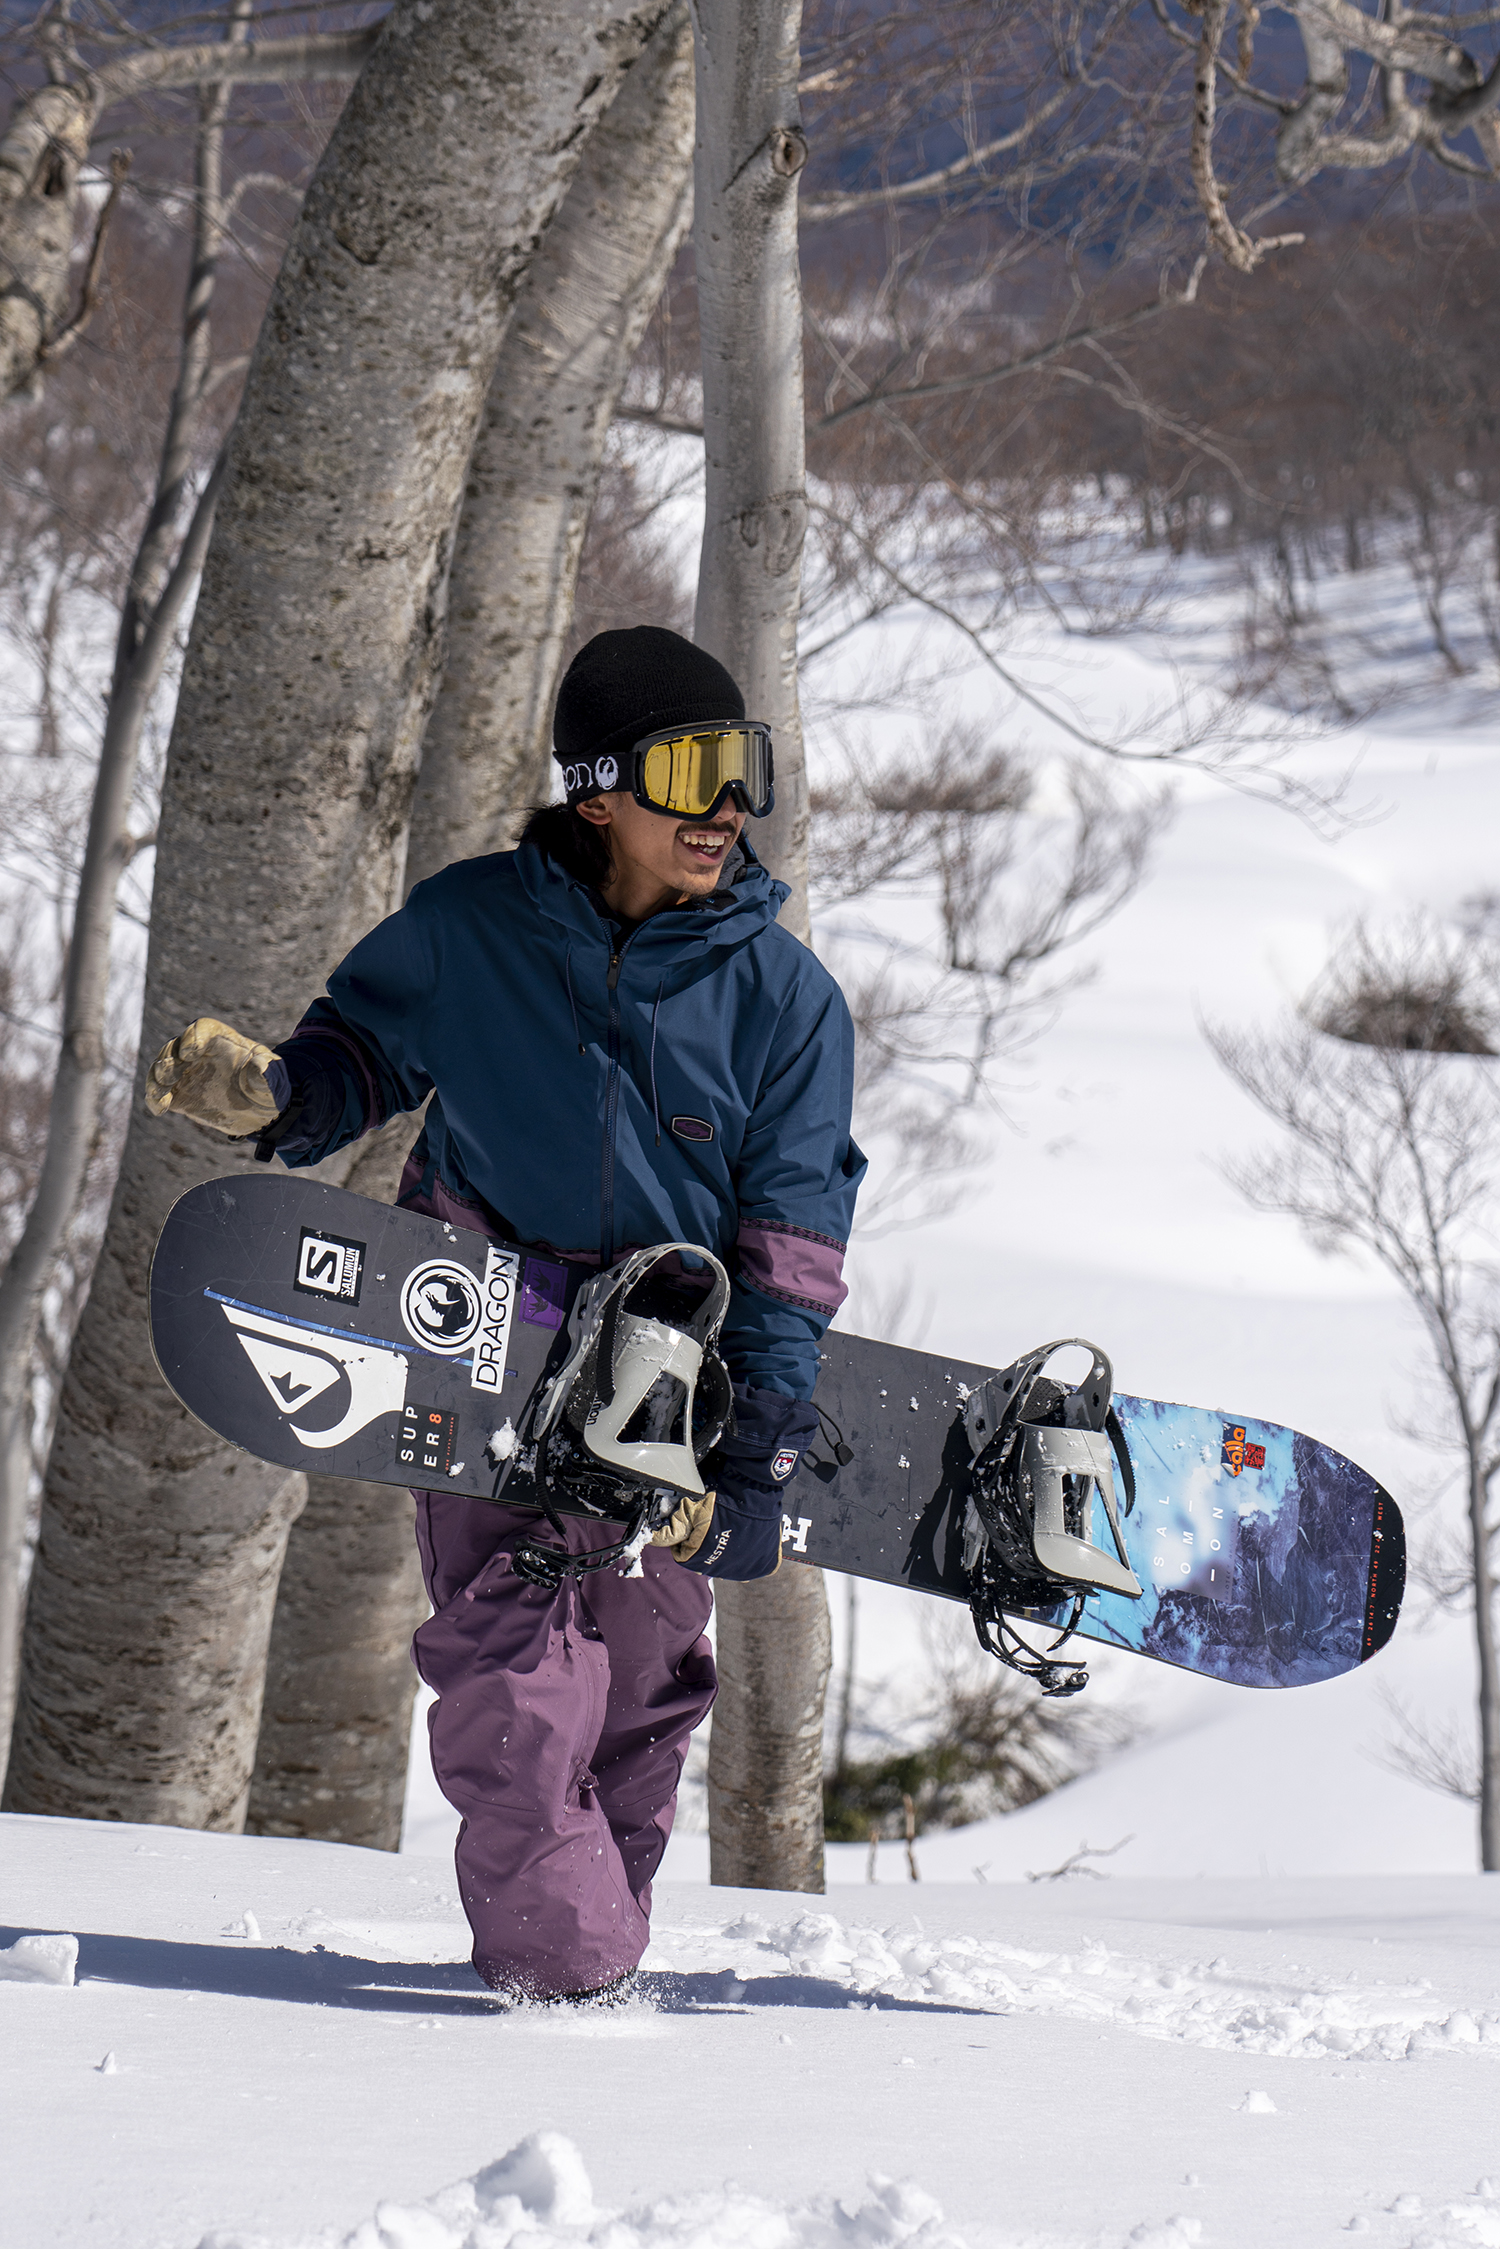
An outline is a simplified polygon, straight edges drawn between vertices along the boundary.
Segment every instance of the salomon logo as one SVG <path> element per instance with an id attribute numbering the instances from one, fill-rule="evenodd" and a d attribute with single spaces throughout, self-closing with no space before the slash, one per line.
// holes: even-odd
<path id="1" fill-rule="evenodd" d="M 301 1232 L 294 1287 L 299 1292 L 337 1299 L 353 1304 L 359 1303 L 365 1243 L 303 1227 Z"/>

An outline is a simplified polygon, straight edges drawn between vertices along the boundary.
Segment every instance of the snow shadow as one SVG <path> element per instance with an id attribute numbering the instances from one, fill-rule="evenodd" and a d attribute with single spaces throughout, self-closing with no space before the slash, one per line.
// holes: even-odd
<path id="1" fill-rule="evenodd" d="M 508 2011 L 504 2003 L 485 1991 L 469 1961 L 433 1964 L 378 1961 L 318 1949 L 301 1951 L 261 1943 L 204 1944 L 78 1930 L 77 1981 L 417 2015 L 493 2016 Z M 834 1979 L 790 1972 L 740 1978 L 727 1971 L 677 1972 L 643 1971 L 636 1987 L 637 2001 L 663 2014 L 746 2013 L 761 2008 L 876 2011 L 932 2015 L 989 2016 L 996 2011 L 979 2006 L 856 1993 Z M 0 1949 L 27 1935 L 53 1933 L 20 1927 L 0 1927 Z"/>
<path id="2" fill-rule="evenodd" d="M 741 1977 L 730 1971 L 677 1972 L 667 1970 L 641 1972 L 636 1988 L 641 1998 L 662 2013 L 742 2013 L 764 2007 L 894 2012 L 928 2015 L 993 2016 L 998 2010 L 935 2000 L 906 1999 L 880 1993 L 856 1994 L 848 1985 L 832 1979 L 791 1972 Z"/>
<path id="3" fill-rule="evenodd" d="M 494 2015 L 498 2003 L 485 1991 L 469 1961 L 436 1964 L 377 1961 L 316 1949 L 306 1952 L 257 1943 L 199 1944 L 78 1930 L 77 1982 L 99 1981 L 138 1987 L 412 2014 Z M 0 1928 L 0 1947 L 34 1931 Z"/>

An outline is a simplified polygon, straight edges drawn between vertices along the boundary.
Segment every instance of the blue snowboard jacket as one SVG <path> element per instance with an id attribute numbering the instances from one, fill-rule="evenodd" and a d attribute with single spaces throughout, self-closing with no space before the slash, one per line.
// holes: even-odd
<path id="1" fill-rule="evenodd" d="M 775 918 L 787 895 L 742 839 L 711 897 L 658 913 L 620 937 L 594 893 L 534 846 L 458 863 L 416 887 L 406 905 L 355 946 L 279 1054 L 303 1110 L 277 1150 L 289 1164 L 309 1164 L 433 1095 L 401 1199 L 479 1205 L 478 1220 L 521 1242 L 611 1262 L 630 1248 L 676 1238 L 710 1247 L 729 1267 L 734 1285 L 720 1349 L 738 1385 L 788 1401 L 812 1397 L 820 1338 L 845 1294 L 841 1266 L 865 1159 L 850 1137 L 854 1037 L 847 1007 L 832 976 Z"/>

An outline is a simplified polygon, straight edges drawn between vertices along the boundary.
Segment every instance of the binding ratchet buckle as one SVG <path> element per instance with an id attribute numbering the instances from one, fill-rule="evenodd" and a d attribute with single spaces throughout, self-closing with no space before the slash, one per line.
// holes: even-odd
<path id="1" fill-rule="evenodd" d="M 1112 1398 L 1112 1371 L 1108 1358 L 1093 1344 L 1076 1338 L 1057 1340 L 1026 1355 L 972 1392 L 963 1416 L 973 1458 L 963 1557 L 976 1632 L 983 1648 L 1054 1696 L 1071 1695 L 1087 1684 L 1086 1669 L 1054 1660 L 1078 1628 L 1089 1595 L 1100 1590 L 1139 1600 L 1144 1592 L 1126 1557 L 1113 1478 L 1118 1461 L 1128 1516 L 1135 1501 L 1134 1473 Z M 1029 1646 L 1009 1619 L 1019 1614 L 1052 1625 L 1065 1602 L 1071 1607 L 1056 1637 L 1043 1652 Z M 1084 1380 L 1072 1386 L 1044 1372 L 1053 1355 L 1072 1346 L 1088 1353 L 1092 1364 Z M 1102 1513 L 1110 1545 L 1095 1540 L 1096 1506 Z"/>

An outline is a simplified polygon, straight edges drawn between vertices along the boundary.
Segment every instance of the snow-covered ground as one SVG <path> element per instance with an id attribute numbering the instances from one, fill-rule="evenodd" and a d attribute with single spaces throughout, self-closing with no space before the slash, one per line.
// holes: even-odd
<path id="1" fill-rule="evenodd" d="M 472 1978 L 446 1854 L 453 1826 L 417 1759 L 400 1857 L 323 1846 L 38 1820 L 0 1821 L 0 1959 L 0 2234 L 8 2249 L 285 2249 L 312 2241 L 382 2248 L 791 2249 L 945 2242 L 997 2249 L 1299 2249 L 1350 2232 L 1392 2249 L 1500 2248 L 1500 1884 L 1475 1874 L 1474 1813 L 1392 1769 L 1393 1701 L 1431 1726 L 1468 1722 L 1473 1674 L 1463 1619 L 1425 1621 L 1417 1595 L 1391 1649 L 1355 1677 L 1290 1696 L 1243 1694 L 1121 1658 L 1098 1663 L 1099 1694 L 1136 1705 L 1144 1731 L 1132 1749 L 1018 1815 L 919 1840 L 919 1889 L 898 1846 L 831 1852 L 827 1900 L 709 1890 L 702 1834 L 675 1836 L 663 1871 L 643 1999 L 618 2014 L 499 2013 Z M 1423 903 L 1441 912 L 1494 881 L 1500 766 L 1492 677 L 1447 688 L 1393 575 L 1332 586 L 1354 666 L 1373 648 L 1406 691 L 1357 733 L 1295 751 L 1304 777 L 1362 758 L 1355 794 L 1373 816 L 1335 838 L 1212 783 L 1188 782 L 1152 879 L 1094 948 L 1100 972 L 1012 1076 L 992 1155 L 948 1218 L 856 1250 L 854 1320 L 911 1281 L 910 1339 L 1000 1362 L 1046 1335 L 1088 1333 L 1111 1349 L 1122 1389 L 1229 1406 L 1313 1430 L 1362 1461 L 1397 1493 L 1420 1541 L 1448 1507 L 1443 1462 L 1397 1428 L 1419 1400 L 1420 1336 L 1386 1282 L 1316 1257 L 1287 1222 L 1248 1211 L 1216 1167 L 1264 1129 L 1207 1053 L 1199 1021 L 1263 1019 L 1306 986 L 1339 919 Z M 1233 602 L 1207 572 L 1169 640 L 1034 642 L 1027 661 L 1099 722 L 1152 698 L 1170 653 L 1189 664 L 1228 638 Z M 920 1603 L 868 1590 L 861 1599 L 859 1681 L 872 1714 L 921 1692 Z M 991 691 L 975 671 L 947 687 L 948 707 L 982 707 Z M 1084 1872 L 1034 1882 L 1086 1847 Z"/>
<path id="2" fill-rule="evenodd" d="M 1472 1876 L 946 1884 L 816 1899 L 663 1884 L 640 1999 L 619 2013 L 501 2012 L 475 1986 L 450 1879 L 436 1863 L 325 1846 L 41 1820 L 5 1823 L 5 1929 L 62 1931 L 77 1942 L 32 1959 L 39 1977 L 3 1983 L 4 2237 L 10 2249 L 284 2249 L 314 2242 L 357 2249 L 885 2249 L 892 2244 L 1002 2249 L 1264 2249 L 1362 2233 L 1382 2249 L 1448 2249 L 1500 2242 L 1500 1885 Z"/>

